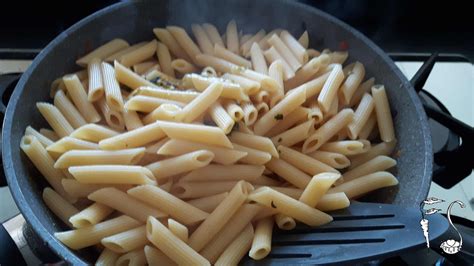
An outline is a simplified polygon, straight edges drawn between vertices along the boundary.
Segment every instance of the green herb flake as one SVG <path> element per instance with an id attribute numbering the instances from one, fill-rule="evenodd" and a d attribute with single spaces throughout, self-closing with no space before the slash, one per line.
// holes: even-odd
<path id="1" fill-rule="evenodd" d="M 283 114 L 278 114 L 274 116 L 274 119 L 277 120 L 282 120 L 283 118 Z"/>

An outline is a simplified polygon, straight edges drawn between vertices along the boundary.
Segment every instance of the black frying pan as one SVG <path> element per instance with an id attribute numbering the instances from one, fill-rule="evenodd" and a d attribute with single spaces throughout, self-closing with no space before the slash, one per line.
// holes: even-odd
<path id="1" fill-rule="evenodd" d="M 36 108 L 35 103 L 39 101 L 49 101 L 49 90 L 51 82 L 59 76 L 78 70 L 75 60 L 92 49 L 114 38 L 123 38 L 132 43 L 153 39 L 152 27 L 175 24 L 190 29 L 191 23 L 211 22 L 218 26 L 222 32 L 229 19 L 236 19 L 238 26 L 246 32 L 255 32 L 261 29 L 284 28 L 297 35 L 308 29 L 310 40 L 310 46 L 319 49 L 327 47 L 333 50 L 338 50 L 342 40 L 348 44 L 350 57 L 348 61 L 360 60 L 365 66 L 367 78 L 373 76 L 388 89 L 397 134 L 399 154 L 397 176 L 401 184 L 396 188 L 380 190 L 370 196 L 370 200 L 398 204 L 406 206 L 417 206 L 427 195 L 431 181 L 432 167 L 432 152 L 431 139 L 426 116 L 415 92 L 410 84 L 387 55 L 379 48 L 360 33 L 342 22 L 318 10 L 295 2 L 267 0 L 254 1 L 248 0 L 221 1 L 217 0 L 195 1 L 162 0 L 158 2 L 132 2 L 120 3 L 106 8 L 82 20 L 58 36 L 38 55 L 31 66 L 22 76 L 10 100 L 4 120 L 2 154 L 6 176 L 13 195 L 23 215 L 47 246 L 68 263 L 77 264 L 93 262 L 95 255 L 89 250 L 74 252 L 70 250 L 53 237 L 53 233 L 67 229 L 48 209 L 43 203 L 41 196 L 42 189 L 47 185 L 45 181 L 19 148 L 21 138 L 28 124 L 36 128 L 47 127 L 46 123 Z"/>

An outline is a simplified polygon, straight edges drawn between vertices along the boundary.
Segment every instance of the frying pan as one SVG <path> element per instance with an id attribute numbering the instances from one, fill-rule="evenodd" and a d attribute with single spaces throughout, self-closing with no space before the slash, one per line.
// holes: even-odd
<path id="1" fill-rule="evenodd" d="M 51 82 L 59 76 L 78 70 L 75 60 L 92 49 L 114 38 L 122 38 L 132 43 L 153 39 L 152 28 L 171 24 L 182 26 L 189 30 L 191 23 L 211 22 L 218 26 L 222 33 L 229 19 L 235 19 L 240 29 L 246 32 L 255 32 L 262 28 L 269 30 L 275 28 L 284 28 L 297 35 L 307 29 L 310 37 L 310 46 L 317 49 L 328 48 L 338 51 L 342 41 L 348 48 L 349 56 L 348 62 L 359 61 L 365 65 L 367 77 L 375 77 L 377 83 L 384 84 L 387 89 L 393 114 L 398 143 L 396 148 L 399 154 L 397 176 L 400 183 L 399 187 L 380 190 L 370 195 L 369 201 L 397 204 L 407 206 L 417 206 L 427 195 L 431 181 L 432 167 L 432 144 L 426 116 L 417 95 L 410 84 L 387 55 L 378 47 L 363 35 L 346 24 L 325 13 L 300 3 L 280 0 L 241 0 L 223 1 L 217 0 L 195 1 L 162 0 L 158 2 L 125 2 L 116 4 L 97 12 L 82 20 L 56 37 L 37 57 L 18 83 L 9 103 L 5 116 L 3 128 L 2 154 L 6 177 L 15 200 L 23 215 L 44 243 L 48 247 L 67 263 L 80 264 L 93 262 L 96 254 L 91 250 L 71 251 L 54 238 L 53 233 L 67 228 L 48 210 L 41 198 L 42 189 L 48 184 L 20 150 L 20 141 L 26 127 L 30 125 L 35 128 L 48 127 L 34 104 L 39 101 L 49 101 L 49 90 Z"/>

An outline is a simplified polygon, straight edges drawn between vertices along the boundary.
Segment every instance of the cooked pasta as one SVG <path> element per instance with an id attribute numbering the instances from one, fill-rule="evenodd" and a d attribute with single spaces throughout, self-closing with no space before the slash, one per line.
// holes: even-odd
<path id="1" fill-rule="evenodd" d="M 130 44 L 121 39 L 113 39 L 76 61 L 82 70 L 53 79 L 49 92 L 55 103 L 39 102 L 36 106 L 50 127 L 37 131 L 28 125 L 20 144 L 22 150 L 49 184 L 43 191 L 43 199 L 47 207 L 67 226 L 75 229 L 54 234 L 64 245 L 75 250 L 96 245 L 103 249 L 96 265 L 237 265 L 247 253 L 251 259 L 260 260 L 271 255 L 273 229 L 292 230 L 301 222 L 313 227 L 332 222 L 332 217 L 327 212 L 347 208 L 351 201 L 374 190 L 398 184 L 397 178 L 387 171 L 396 166 L 396 160 L 390 157 L 396 146 L 395 131 L 388 98 L 391 92 L 380 85 L 374 85 L 375 78 L 366 77 L 366 62 L 358 62 L 346 51 L 310 48 L 310 37 L 307 31 L 299 35 L 284 29 L 246 31 L 233 20 L 226 25 L 203 24 L 192 24 L 187 32 L 184 25 L 153 28 L 156 39 Z"/>

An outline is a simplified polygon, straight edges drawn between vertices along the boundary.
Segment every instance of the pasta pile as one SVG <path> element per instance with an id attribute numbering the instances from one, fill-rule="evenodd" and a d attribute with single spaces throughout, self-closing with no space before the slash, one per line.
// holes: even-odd
<path id="1" fill-rule="evenodd" d="M 183 28 L 175 26 L 152 29 L 158 39 L 130 45 L 122 39 L 114 39 L 79 59 L 76 63 L 86 69 L 59 78 L 53 82 L 51 93 L 54 103 L 39 102 L 36 107 L 52 128 L 36 130 L 28 126 L 20 147 L 51 185 L 43 190 L 44 203 L 71 229 L 54 235 L 65 245 L 74 250 L 95 246 L 102 251 L 96 265 L 128 264 L 139 265 L 235 265 L 247 254 L 256 261 L 265 258 L 270 252 L 274 224 L 282 230 L 292 230 L 298 221 L 313 227 L 332 222 L 332 217 L 325 212 L 346 208 L 352 199 L 377 189 L 398 184 L 397 179 L 386 170 L 395 166 L 397 161 L 389 157 L 395 146 L 395 134 L 384 85 L 374 85 L 374 77 L 364 81 L 365 69 L 360 61 L 344 65 L 348 55 L 347 51 L 316 50 L 308 48 L 309 38 L 305 31 L 298 40 L 288 31 L 279 29 L 241 35 L 234 20 L 230 21 L 223 37 L 212 24 L 192 25 L 193 40 Z"/>

